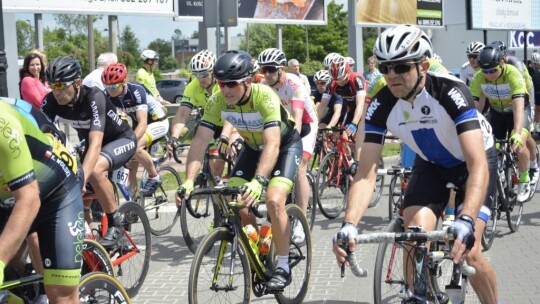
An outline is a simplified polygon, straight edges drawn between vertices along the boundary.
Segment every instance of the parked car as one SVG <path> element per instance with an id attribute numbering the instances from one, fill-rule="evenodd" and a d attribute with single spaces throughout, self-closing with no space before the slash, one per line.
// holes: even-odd
<path id="1" fill-rule="evenodd" d="M 156 81 L 156 86 L 161 96 L 166 100 L 172 103 L 179 103 L 183 95 L 184 90 L 188 83 L 188 80 L 183 78 L 178 78 L 176 79 L 162 79 Z"/>

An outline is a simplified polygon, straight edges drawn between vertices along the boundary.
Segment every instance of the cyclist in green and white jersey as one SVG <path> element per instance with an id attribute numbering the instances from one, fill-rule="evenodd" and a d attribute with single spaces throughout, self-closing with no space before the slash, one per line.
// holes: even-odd
<path id="1" fill-rule="evenodd" d="M 263 188 L 267 186 L 265 199 L 272 225 L 272 233 L 277 252 L 277 262 L 275 271 L 265 287 L 271 292 L 280 292 L 292 282 L 288 261 L 290 230 L 289 223 L 285 208 L 286 197 L 292 188 L 302 154 L 302 145 L 300 135 L 294 127 L 294 120 L 282 105 L 279 96 L 268 86 L 261 84 L 254 84 L 252 76 L 253 64 L 251 56 L 244 51 L 228 51 L 219 58 L 214 67 L 214 73 L 221 90 L 212 96 L 207 106 L 188 154 L 186 179 L 181 188 L 189 196 L 194 187 L 194 180 L 203 160 L 204 150 L 214 134 L 226 121 L 232 124 L 244 139 L 244 147 L 238 158 L 229 181 L 229 186 L 234 187 L 246 186 L 246 190 L 240 200 L 248 207 L 259 201 Z M 241 216 L 244 225 L 249 223 L 256 227 L 255 219 L 248 215 L 247 209 L 243 209 Z"/>
<path id="2" fill-rule="evenodd" d="M 152 50 L 147 49 L 141 53 L 140 58 L 144 62 L 142 67 L 138 70 L 136 74 L 135 81 L 138 82 L 144 86 L 156 100 L 163 104 L 170 103 L 163 99 L 157 89 L 155 78 L 153 74 L 153 69 L 157 67 L 159 62 L 159 54 Z"/>
<path id="3" fill-rule="evenodd" d="M 490 122 L 493 128 L 493 134 L 498 139 L 506 139 L 509 134 L 512 145 L 512 149 L 518 151 L 518 165 L 520 173 L 517 200 L 523 202 L 529 199 L 530 192 L 529 162 L 529 152 L 525 143 L 530 135 L 528 130 L 530 123 L 530 109 L 528 97 L 525 87 L 525 81 L 517 68 L 504 62 L 503 57 L 503 51 L 496 45 L 488 45 L 478 54 L 478 63 L 481 69 L 474 77 L 471 83 L 470 89 L 473 96 L 479 102 L 477 106 L 478 111 L 483 110 L 485 101 L 489 101 L 490 109 Z"/>

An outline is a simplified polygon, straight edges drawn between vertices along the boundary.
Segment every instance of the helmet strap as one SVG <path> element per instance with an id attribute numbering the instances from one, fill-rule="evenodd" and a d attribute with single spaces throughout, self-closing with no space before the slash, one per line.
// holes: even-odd
<path id="1" fill-rule="evenodd" d="M 73 98 L 67 105 L 73 106 L 77 101 L 78 100 L 79 92 L 79 88 L 76 86 L 75 81 L 72 85 L 74 86 L 75 93 Z"/>
<path id="2" fill-rule="evenodd" d="M 278 76 L 276 80 L 273 84 L 269 85 L 272 87 L 276 86 L 280 81 L 282 76 L 282 72 L 281 69 L 278 69 Z"/>
<path id="3" fill-rule="evenodd" d="M 423 78 L 422 74 L 421 76 L 420 73 L 419 68 L 419 64 L 418 61 L 415 65 L 418 76 L 419 75 L 415 84 L 412 90 L 404 97 L 401 98 L 408 101 L 412 96 L 416 94 L 416 91 L 419 85 Z"/>
<path id="4" fill-rule="evenodd" d="M 244 93 L 237 103 L 238 106 L 242 106 L 246 104 L 249 100 L 250 96 L 244 99 L 244 98 L 246 95 L 248 88 L 244 81 L 243 84 L 245 90 Z"/>

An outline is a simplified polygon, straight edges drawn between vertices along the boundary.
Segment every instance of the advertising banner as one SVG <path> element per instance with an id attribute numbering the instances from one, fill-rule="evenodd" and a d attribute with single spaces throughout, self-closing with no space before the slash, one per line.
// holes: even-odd
<path id="1" fill-rule="evenodd" d="M 508 42 L 509 49 L 523 49 L 525 45 L 529 48 L 540 48 L 540 32 L 536 31 L 527 32 L 521 31 L 510 31 L 509 34 L 509 44 Z"/>
<path id="2" fill-rule="evenodd" d="M 26 13 L 48 13 L 71 14 L 87 14 L 120 15 L 140 15 L 163 16 L 174 16 L 174 0 L 52 0 L 2 0 L 3 12 Z"/>
<path id="3" fill-rule="evenodd" d="M 443 0 L 357 0 L 357 24 L 376 27 L 384 26 L 388 26 L 400 24 L 415 24 L 422 27 L 431 27 L 436 28 L 443 27 Z"/>
<path id="4" fill-rule="evenodd" d="M 469 10 L 468 15 L 468 24 L 469 28 L 474 29 L 509 30 L 540 30 L 540 0 L 468 0 L 467 6 Z"/>
<path id="5" fill-rule="evenodd" d="M 324 0 L 238 0 L 238 17 L 240 21 L 255 23 L 290 24 L 326 24 L 326 12 Z M 202 21 L 203 11 L 203 0 L 178 0 L 178 15 L 177 20 L 194 19 L 192 20 Z"/>

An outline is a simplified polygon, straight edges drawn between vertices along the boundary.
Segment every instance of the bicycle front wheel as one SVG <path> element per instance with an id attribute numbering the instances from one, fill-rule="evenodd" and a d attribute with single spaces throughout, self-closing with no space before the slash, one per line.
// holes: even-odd
<path id="1" fill-rule="evenodd" d="M 96 241 L 89 239 L 84 239 L 83 244 L 83 248 L 82 253 L 83 261 L 81 269 L 81 275 L 83 275 L 94 272 L 102 272 L 115 278 L 114 268 L 108 253 L 104 247 Z"/>
<path id="2" fill-rule="evenodd" d="M 501 200 L 500 194 L 499 187 L 501 187 L 499 179 L 496 182 L 497 184 L 494 191 L 492 204 L 490 210 L 491 212 L 490 217 L 483 232 L 481 242 L 484 252 L 490 249 L 493 243 L 495 237 L 497 233 L 497 226 L 499 215 L 500 200 Z"/>
<path id="3" fill-rule="evenodd" d="M 314 179 L 311 173 L 308 172 L 307 177 L 308 177 L 309 189 L 309 197 L 308 204 L 306 212 L 306 216 L 309 226 L 309 228 L 312 232 L 315 220 L 317 208 L 317 203 L 318 197 L 317 199 L 318 194 L 317 193 L 315 184 Z"/>
<path id="4" fill-rule="evenodd" d="M 81 278 L 79 285 L 79 303 L 86 303 L 90 304 L 105 303 L 110 304 L 114 303 L 123 304 L 130 304 L 131 302 L 130 298 L 125 290 L 117 280 L 110 276 L 104 273 L 93 272 L 85 275 Z"/>
<path id="5" fill-rule="evenodd" d="M 505 207 L 507 220 L 509 227 L 512 232 L 518 232 L 521 221 L 523 210 L 523 203 L 517 201 L 518 185 L 517 178 L 519 175 L 519 171 L 515 162 L 504 171 L 506 172 L 507 184 L 509 185 L 507 190 L 508 194 Z"/>
<path id="6" fill-rule="evenodd" d="M 126 202 L 119 207 L 118 211 L 122 216 L 122 223 L 124 230 L 124 234 L 117 244 L 110 252 L 111 259 L 115 268 L 116 277 L 122 283 L 130 297 L 134 297 L 141 287 L 144 282 L 148 272 L 151 253 L 151 239 L 150 226 L 144 209 L 138 204 L 134 202 Z"/>
<path id="7" fill-rule="evenodd" d="M 180 210 L 176 205 L 176 193 L 181 184 L 181 179 L 175 169 L 169 166 L 162 166 L 158 168 L 158 172 L 161 177 L 162 183 L 160 187 L 149 197 L 142 197 L 141 203 L 147 215 L 150 225 L 150 230 L 153 235 L 160 236 L 170 232 L 172 228 L 178 220 L 180 214 Z"/>
<path id="8" fill-rule="evenodd" d="M 402 187 L 403 177 L 398 175 L 394 175 L 391 179 L 389 186 L 389 194 L 388 192 L 389 200 L 388 208 L 389 214 L 389 218 L 391 221 L 398 212 L 403 204 L 403 198 Z"/>
<path id="9" fill-rule="evenodd" d="M 237 241 L 238 247 L 236 251 L 234 247 L 234 235 L 226 227 L 220 227 L 215 229 L 211 232 L 203 239 L 194 256 L 189 276 L 188 297 L 191 304 L 202 303 L 214 303 L 218 304 L 227 303 L 250 303 L 251 299 L 251 272 L 248 257 L 244 254 L 248 251 L 241 242 Z"/>
<path id="10" fill-rule="evenodd" d="M 384 175 L 378 175 L 377 173 L 375 186 L 373 190 L 373 195 L 370 203 L 367 208 L 370 208 L 375 207 L 378 203 L 379 202 L 382 195 L 384 184 Z M 378 169 L 384 169 L 384 162 L 382 156 L 379 161 Z"/>
<path id="11" fill-rule="evenodd" d="M 316 182 L 316 186 L 318 198 L 317 201 L 320 208 L 321 212 L 326 218 L 331 219 L 337 218 L 344 208 L 346 201 L 346 196 L 348 192 L 349 184 L 349 175 L 344 173 L 342 169 L 339 165 L 339 155 L 336 153 L 328 153 L 322 161 L 317 174 Z"/>

